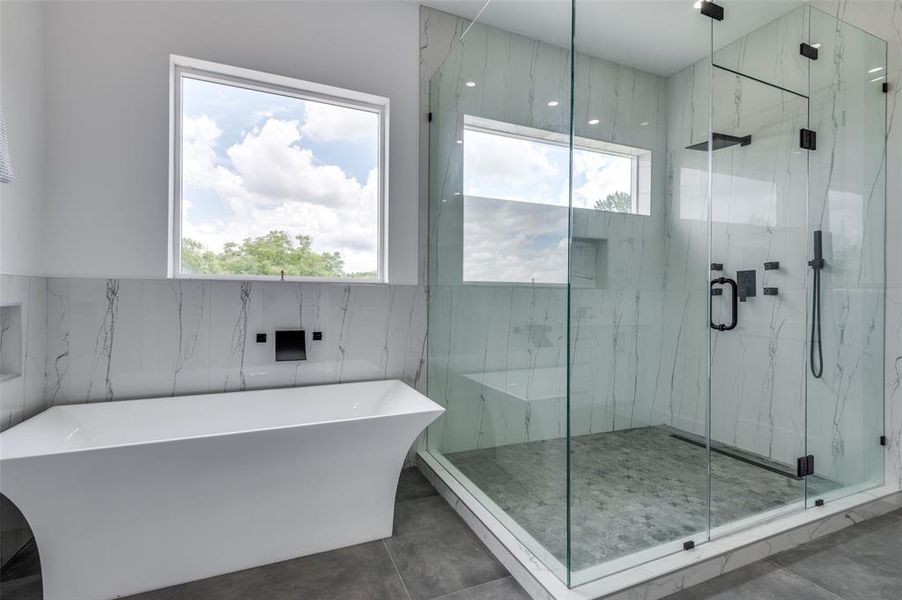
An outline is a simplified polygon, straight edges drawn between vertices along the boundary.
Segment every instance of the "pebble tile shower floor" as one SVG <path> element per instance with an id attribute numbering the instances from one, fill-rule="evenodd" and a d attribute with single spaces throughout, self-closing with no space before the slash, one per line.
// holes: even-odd
<path id="1" fill-rule="evenodd" d="M 576 571 L 659 544 L 703 534 L 706 523 L 706 468 L 705 449 L 673 437 L 674 430 L 663 427 L 645 427 L 573 437 L 571 447 L 571 564 Z M 566 526 L 566 441 L 560 438 L 448 454 L 446 458 L 561 562 L 565 562 Z M 721 454 L 711 453 L 712 522 L 715 527 L 802 500 L 803 482 Z M 827 491 L 832 483 L 812 476 L 807 481 L 812 493 Z"/>

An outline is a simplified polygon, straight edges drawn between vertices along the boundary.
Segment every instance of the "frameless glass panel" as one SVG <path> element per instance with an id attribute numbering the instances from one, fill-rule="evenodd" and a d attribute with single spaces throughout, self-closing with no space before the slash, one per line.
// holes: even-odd
<path id="1" fill-rule="evenodd" d="M 570 110 L 570 1 L 562 2 L 501 2 L 487 4 L 474 24 L 462 19 L 452 25 L 451 48 L 430 83 L 429 280 L 428 396 L 444 405 L 447 413 L 428 429 L 429 453 L 555 574 L 566 581 L 567 545 L 567 444 L 566 320 Z M 439 15 L 429 22 L 437 27 L 451 18 Z M 429 39 L 441 39 L 442 32 L 432 31 Z"/>
<path id="2" fill-rule="evenodd" d="M 713 42 L 714 46 L 713 61 L 716 65 L 764 82 L 803 94 L 808 95 L 810 59 L 800 54 L 800 43 L 807 42 L 809 23 L 809 8 L 799 0 L 716 0 L 724 7 L 724 19 L 715 24 Z"/>
<path id="3" fill-rule="evenodd" d="M 639 210 L 612 210 L 608 207 L 626 204 L 624 176 L 618 163 L 587 164 L 577 149 L 573 155 L 570 256 L 570 459 L 571 585 L 576 585 L 681 549 L 685 541 L 703 542 L 707 535 L 706 433 L 707 395 L 707 153 L 685 149 L 708 138 L 711 22 L 688 2 L 584 1 L 575 2 L 574 146 L 582 139 L 628 148 L 637 158 L 633 166 Z"/>
<path id="4" fill-rule="evenodd" d="M 810 40 L 820 46 L 821 59 L 811 62 L 811 129 L 817 132 L 817 150 L 809 154 L 811 169 L 806 250 L 811 261 L 815 232 L 820 231 L 823 263 L 816 282 L 809 268 L 808 320 L 807 337 L 811 346 L 807 376 L 808 408 L 808 453 L 815 457 L 815 474 L 833 484 L 827 489 L 809 486 L 809 503 L 825 498 L 829 499 L 883 483 L 883 448 L 878 441 L 883 432 L 884 406 L 884 377 L 885 141 L 886 94 L 881 90 L 886 78 L 886 42 L 812 8 Z M 816 340 L 811 344 L 812 326 Z"/>
<path id="5" fill-rule="evenodd" d="M 799 131 L 807 127 L 808 98 L 716 67 L 714 71 L 714 116 L 713 189 L 711 219 L 711 322 L 711 527 L 715 536 L 727 525 L 738 526 L 769 511 L 801 507 L 806 483 L 796 472 L 796 460 L 805 454 L 805 261 L 807 177 L 807 151 L 799 147 Z"/>

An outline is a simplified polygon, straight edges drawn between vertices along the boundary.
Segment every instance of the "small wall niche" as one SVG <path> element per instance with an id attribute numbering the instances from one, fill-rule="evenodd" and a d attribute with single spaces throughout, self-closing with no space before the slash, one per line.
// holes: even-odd
<path id="1" fill-rule="evenodd" d="M 22 335 L 21 304 L 0 306 L 0 383 L 21 376 L 22 370 Z"/>
<path id="2" fill-rule="evenodd" d="M 606 286 L 607 272 L 607 240 L 603 239 L 573 236 L 571 245 L 570 268 L 571 285 L 576 288 L 601 289 Z"/>

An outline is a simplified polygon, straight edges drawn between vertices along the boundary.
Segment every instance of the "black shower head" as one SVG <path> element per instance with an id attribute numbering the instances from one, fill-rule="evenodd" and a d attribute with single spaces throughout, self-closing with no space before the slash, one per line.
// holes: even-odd
<path id="1" fill-rule="evenodd" d="M 746 146 L 751 144 L 751 135 L 740 137 L 715 132 L 713 135 L 713 141 L 714 151 L 718 150 L 736 145 Z M 689 150 L 708 151 L 708 140 L 688 147 Z"/>

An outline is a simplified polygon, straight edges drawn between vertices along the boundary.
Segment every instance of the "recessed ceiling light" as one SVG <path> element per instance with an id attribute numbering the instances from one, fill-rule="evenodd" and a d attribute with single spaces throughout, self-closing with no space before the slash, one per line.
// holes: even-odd
<path id="1" fill-rule="evenodd" d="M 471 88 L 476 87 L 477 83 L 474 81 L 469 81 L 465 82 L 466 87 L 470 87 Z"/>
<path id="2" fill-rule="evenodd" d="M 876 67 L 871 69 L 866 72 L 869 74 L 871 74 L 876 73 L 883 70 L 883 68 L 881 65 L 880 67 Z"/>
<path id="3" fill-rule="evenodd" d="M 599 119 L 592 119 L 588 121 L 589 126 L 590 125 L 596 125 L 600 122 Z"/>
<path id="4" fill-rule="evenodd" d="M 559 105 L 559 102 L 556 100 L 552 100 L 547 103 L 547 105 L 550 107 L 555 107 Z"/>
<path id="5" fill-rule="evenodd" d="M 643 127 L 648 125 L 650 123 L 647 121 L 643 121 L 645 122 L 641 122 L 640 125 L 641 126 Z"/>
<path id="6" fill-rule="evenodd" d="M 457 140 L 456 141 L 457 144 L 462 144 L 463 142 L 463 141 L 459 139 Z"/>
<path id="7" fill-rule="evenodd" d="M 879 82 L 885 79 L 885 76 L 881 76 L 871 80 L 871 83 L 874 83 Z"/>

